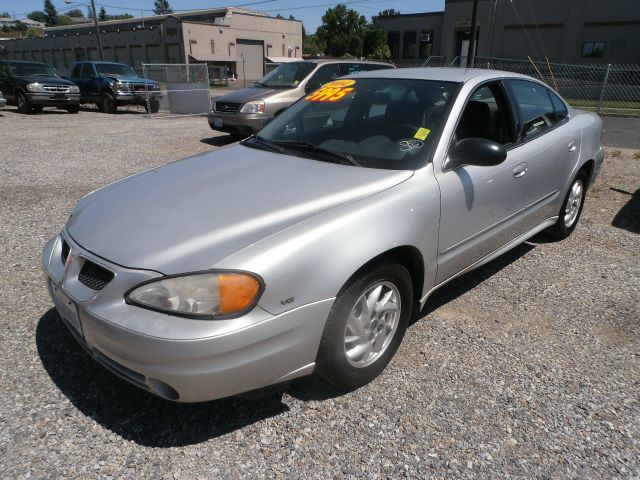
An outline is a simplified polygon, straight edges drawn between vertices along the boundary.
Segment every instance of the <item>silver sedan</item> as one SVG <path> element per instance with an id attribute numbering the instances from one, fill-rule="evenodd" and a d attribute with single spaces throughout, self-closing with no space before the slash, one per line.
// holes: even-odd
<path id="1" fill-rule="evenodd" d="M 331 82 L 300 100 L 244 142 L 134 175 L 92 192 L 78 202 L 62 232 L 46 244 L 42 257 L 48 289 L 62 319 L 89 354 L 113 373 L 164 398 L 185 402 L 215 399 L 283 382 L 315 372 L 330 383 L 354 389 L 378 377 L 397 351 L 412 313 L 417 314 L 432 292 L 458 276 L 489 261 L 541 231 L 562 240 L 577 226 L 588 186 L 595 180 L 603 161 L 600 117 L 573 109 L 551 88 L 529 77 L 497 71 L 454 69 L 400 69 L 368 72 Z"/>

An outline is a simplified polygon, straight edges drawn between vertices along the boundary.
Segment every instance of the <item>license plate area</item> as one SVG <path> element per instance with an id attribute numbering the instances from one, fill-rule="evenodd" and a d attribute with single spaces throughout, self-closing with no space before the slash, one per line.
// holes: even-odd
<path id="1" fill-rule="evenodd" d="M 52 96 L 53 99 L 65 99 L 67 98 L 65 93 L 57 93 Z"/>
<path id="2" fill-rule="evenodd" d="M 83 334 L 76 304 L 52 281 L 50 281 L 50 286 L 54 303 L 59 314 L 66 321 L 83 337 Z"/>
<path id="3" fill-rule="evenodd" d="M 219 128 L 223 126 L 223 120 L 220 118 L 215 118 L 214 121 L 214 126 Z"/>

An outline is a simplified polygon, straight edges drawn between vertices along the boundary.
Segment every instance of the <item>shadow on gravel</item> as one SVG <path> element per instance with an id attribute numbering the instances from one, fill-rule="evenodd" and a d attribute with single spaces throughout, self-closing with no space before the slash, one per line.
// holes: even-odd
<path id="1" fill-rule="evenodd" d="M 197 404 L 183 404 L 170 402 L 154 396 L 120 379 L 98 364 L 85 353 L 72 337 L 54 309 L 50 309 L 39 320 L 36 332 L 36 344 L 43 366 L 55 384 L 81 412 L 90 417 L 107 429 L 125 438 L 145 446 L 164 448 L 196 444 L 221 436 L 259 421 L 288 411 L 288 406 L 283 403 L 281 394 L 268 396 L 255 400 L 232 398 Z"/>
<path id="2" fill-rule="evenodd" d="M 520 258 L 535 248 L 534 244 L 526 242 L 516 247 L 492 261 L 481 267 L 457 278 L 442 287 L 431 295 L 424 307 L 420 312 L 411 319 L 410 325 L 412 325 L 427 315 L 431 314 L 439 308 L 471 290 L 504 268 Z"/>
<path id="3" fill-rule="evenodd" d="M 201 139 L 200 141 L 205 144 L 217 147 L 220 147 L 228 145 L 238 141 L 238 138 L 234 137 L 230 135 L 226 135 L 222 136 L 212 137 Z"/>
<path id="4" fill-rule="evenodd" d="M 610 188 L 610 190 L 630 196 L 629 200 L 615 216 L 612 222 L 612 226 L 632 232 L 630 233 L 640 234 L 640 188 L 633 193 L 623 190 L 615 188 Z"/>

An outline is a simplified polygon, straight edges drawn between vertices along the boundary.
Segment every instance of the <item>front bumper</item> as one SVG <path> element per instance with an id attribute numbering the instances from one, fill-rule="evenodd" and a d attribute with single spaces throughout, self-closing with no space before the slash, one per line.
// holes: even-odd
<path id="1" fill-rule="evenodd" d="M 159 101 L 162 97 L 162 93 L 158 91 L 148 91 L 140 90 L 138 91 L 117 91 L 114 96 L 114 99 L 118 105 L 119 104 L 125 105 L 126 104 L 136 104 L 145 105 L 148 99 L 156 99 Z"/>
<path id="2" fill-rule="evenodd" d="M 272 117 L 268 115 L 260 114 L 225 113 L 209 112 L 208 117 L 208 121 L 211 128 L 215 130 L 233 134 L 250 135 L 261 130 L 264 126 Z"/>
<path id="3" fill-rule="evenodd" d="M 600 173 L 604 162 L 605 152 L 604 145 L 600 144 L 595 156 L 595 166 L 593 171 L 591 180 L 590 180 L 589 184 L 592 184 L 596 180 Z"/>
<path id="4" fill-rule="evenodd" d="M 198 402 L 234 395 L 309 374 L 313 371 L 315 359 L 323 329 L 334 299 L 328 299 L 300 307 L 275 316 L 258 307 L 242 317 L 228 320 L 197 320 L 175 317 L 124 303 L 124 293 L 138 283 L 161 275 L 156 272 L 123 268 L 95 256 L 74 242 L 66 233 L 49 241 L 43 251 L 42 263 L 50 294 L 54 297 L 54 289 L 61 290 L 77 309 L 79 324 L 76 328 L 69 318 L 69 310 L 58 308 L 60 315 L 76 339 L 93 358 L 117 375 L 142 388 L 165 398 L 182 402 Z M 115 277 L 100 291 L 91 290 L 77 279 L 85 261 L 90 261 L 112 271 Z M 62 264 L 62 239 L 70 245 L 72 261 Z"/>
<path id="5" fill-rule="evenodd" d="M 26 96 L 30 104 L 36 106 L 57 106 L 61 107 L 76 106 L 80 104 L 80 94 L 68 93 L 27 93 Z"/>

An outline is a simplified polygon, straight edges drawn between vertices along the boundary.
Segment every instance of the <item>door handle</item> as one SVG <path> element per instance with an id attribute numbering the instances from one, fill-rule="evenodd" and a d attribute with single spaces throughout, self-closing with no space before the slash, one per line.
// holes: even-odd
<path id="1" fill-rule="evenodd" d="M 568 151 L 572 153 L 576 151 L 577 147 L 576 142 L 575 140 L 571 140 L 568 145 Z"/>
<path id="2" fill-rule="evenodd" d="M 522 163 L 518 165 L 513 169 L 513 174 L 514 178 L 520 178 L 524 176 L 527 172 L 527 163 Z"/>

